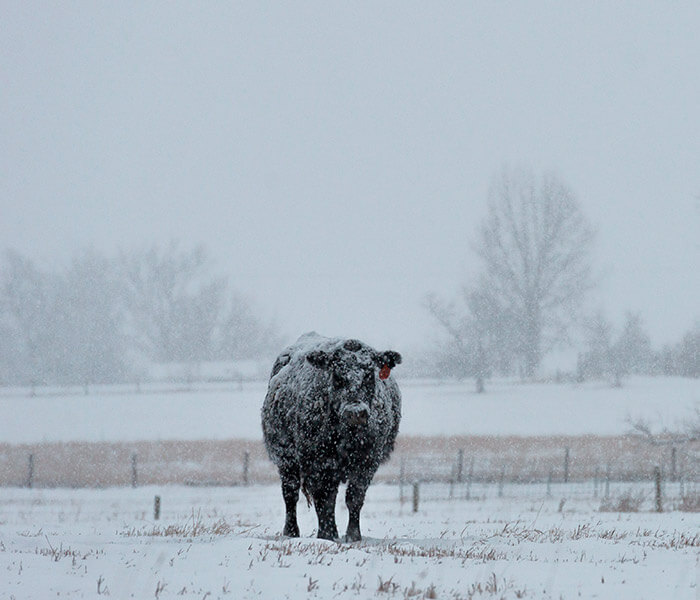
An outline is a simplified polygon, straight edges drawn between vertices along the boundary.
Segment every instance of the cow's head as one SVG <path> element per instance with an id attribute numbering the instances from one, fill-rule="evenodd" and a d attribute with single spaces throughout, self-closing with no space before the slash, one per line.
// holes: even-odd
<path id="1" fill-rule="evenodd" d="M 394 351 L 377 352 L 356 340 L 347 340 L 341 347 L 329 352 L 321 350 L 311 351 L 306 358 L 314 367 L 329 371 L 334 402 L 338 409 L 342 421 L 351 426 L 363 426 L 367 424 L 376 392 L 377 379 L 386 379 L 391 369 L 402 362 L 401 355 Z"/>

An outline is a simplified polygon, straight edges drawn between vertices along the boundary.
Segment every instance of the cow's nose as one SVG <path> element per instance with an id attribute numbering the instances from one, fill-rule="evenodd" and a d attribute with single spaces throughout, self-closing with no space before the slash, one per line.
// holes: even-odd
<path id="1" fill-rule="evenodd" d="M 346 421 L 353 426 L 362 426 L 367 424 L 369 413 L 367 409 L 358 407 L 359 408 L 350 408 L 346 409 L 345 414 Z"/>

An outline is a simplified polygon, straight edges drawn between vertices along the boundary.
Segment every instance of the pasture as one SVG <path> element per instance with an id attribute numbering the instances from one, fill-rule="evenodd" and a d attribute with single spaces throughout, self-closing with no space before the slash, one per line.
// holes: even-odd
<path id="1" fill-rule="evenodd" d="M 76 598 L 108 596 L 114 598 L 235 598 L 454 598 L 546 598 L 687 599 L 696 598 L 700 533 L 700 513 L 673 512 L 656 513 L 645 503 L 632 513 L 600 512 L 601 500 L 571 495 L 563 504 L 558 493 L 550 499 L 534 486 L 511 486 L 501 498 L 494 494 L 450 501 L 427 496 L 414 514 L 411 502 L 399 503 L 397 485 L 371 485 L 363 514 L 364 540 L 350 545 L 314 539 L 316 514 L 303 503 L 299 505 L 300 539 L 279 538 L 284 513 L 279 488 L 275 485 L 228 488 L 191 488 L 176 486 L 90 490 L 48 490 L 4 489 L 0 506 L 0 597 L 42 600 L 51 597 Z M 154 495 L 161 497 L 160 520 L 154 520 Z M 337 513 L 341 524 L 348 517 L 339 497 Z"/>
<path id="2" fill-rule="evenodd" d="M 281 538 L 284 510 L 277 477 L 260 443 L 260 408 L 265 389 L 263 384 L 78 388 L 0 390 L 0 573 L 0 598 L 223 598 L 408 598 L 486 599 L 539 598 L 689 599 L 698 597 L 700 532 L 698 443 L 656 446 L 629 434 L 630 420 L 644 417 L 656 432 L 679 430 L 699 405 L 700 383 L 694 379 L 633 379 L 620 389 L 598 384 L 528 384 L 492 382 L 486 395 L 473 394 L 471 383 L 403 382 L 403 422 L 394 455 L 378 472 L 362 513 L 363 541 L 351 544 L 315 540 L 316 516 L 302 498 L 298 509 L 301 539 Z M 663 512 L 657 512 L 652 474 L 657 465 L 663 475 Z M 341 531 L 348 520 L 341 487 L 336 512 Z M 420 482 L 417 511 L 413 509 L 413 482 Z M 154 512 L 155 496 L 161 498 L 159 519 Z"/>

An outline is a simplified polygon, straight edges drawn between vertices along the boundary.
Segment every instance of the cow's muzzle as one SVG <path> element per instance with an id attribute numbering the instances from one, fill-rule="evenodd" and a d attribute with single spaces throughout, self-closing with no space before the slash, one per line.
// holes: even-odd
<path id="1" fill-rule="evenodd" d="M 367 424 L 369 416 L 369 411 L 367 406 L 364 403 L 354 404 L 355 405 L 346 406 L 342 412 L 342 418 L 349 426 L 364 426 Z"/>

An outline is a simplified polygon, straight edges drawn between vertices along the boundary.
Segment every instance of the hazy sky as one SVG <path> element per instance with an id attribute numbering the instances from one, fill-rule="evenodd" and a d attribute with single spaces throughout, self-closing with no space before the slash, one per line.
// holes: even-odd
<path id="1" fill-rule="evenodd" d="M 184 246 L 205 243 L 221 272 L 291 336 L 313 328 L 328 335 L 356 336 L 380 347 L 415 348 L 434 330 L 421 302 L 428 291 L 451 296 L 477 267 L 468 244 L 484 212 L 489 182 L 505 163 L 554 170 L 576 192 L 584 211 L 599 230 L 595 265 L 604 274 L 596 302 L 617 322 L 627 307 L 641 312 L 656 344 L 676 340 L 700 314 L 700 4 L 623 2 L 479 3 L 284 3 L 22 2 L 3 2 L 0 8 L 0 242 L 51 266 L 62 266 L 76 250 L 90 245 L 106 252 L 178 238 Z"/>

